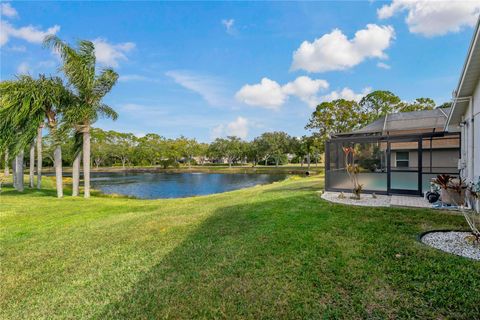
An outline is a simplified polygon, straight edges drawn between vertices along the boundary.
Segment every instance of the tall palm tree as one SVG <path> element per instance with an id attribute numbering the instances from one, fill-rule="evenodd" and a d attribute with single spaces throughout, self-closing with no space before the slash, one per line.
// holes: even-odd
<path id="1" fill-rule="evenodd" d="M 54 164 L 56 176 L 57 196 L 62 198 L 63 194 L 61 151 L 58 130 L 58 124 L 61 114 L 67 110 L 75 103 L 74 96 L 64 85 L 62 80 L 57 77 L 46 77 L 42 75 L 36 80 L 27 75 L 22 75 L 15 80 L 2 82 L 0 86 L 1 105 L 0 106 L 0 135 L 6 138 L 0 142 L 7 146 L 13 146 L 14 155 L 22 155 L 25 148 L 32 143 L 36 136 L 37 142 L 41 147 L 42 133 L 40 129 L 46 121 L 52 136 L 56 139 L 55 158 Z M 37 171 L 39 181 L 41 178 L 41 165 L 39 165 Z M 38 159 L 42 159 L 41 148 L 38 153 Z M 17 171 L 19 165 L 24 163 L 18 160 L 16 163 Z"/>
<path id="2" fill-rule="evenodd" d="M 34 179 L 35 161 L 35 137 L 30 146 L 29 163 L 30 166 L 29 171 L 29 180 L 30 188 L 34 188 Z"/>
<path id="3" fill-rule="evenodd" d="M 4 175 L 5 177 L 9 177 L 9 163 L 8 165 L 9 157 L 8 148 L 4 148 Z"/>
<path id="4" fill-rule="evenodd" d="M 82 147 L 84 182 L 84 198 L 90 198 L 90 129 L 92 124 L 97 120 L 99 116 L 104 116 L 115 120 L 118 116 L 116 112 L 110 107 L 102 102 L 103 97 L 110 91 L 115 84 L 118 78 L 118 74 L 111 68 L 102 69 L 97 75 L 96 64 L 95 49 L 94 45 L 91 41 L 81 40 L 77 42 L 77 48 L 72 47 L 54 35 L 45 37 L 44 45 L 53 49 L 60 53 L 63 61 L 62 70 L 70 83 L 75 89 L 79 102 L 77 108 L 71 110 L 65 114 L 65 120 L 69 123 L 75 126 L 77 132 L 82 134 Z M 75 171 L 73 177 L 79 176 Z M 81 156 L 79 151 L 76 158 Z M 78 181 L 73 184 L 78 186 Z M 73 165 L 74 171 L 77 165 Z"/>

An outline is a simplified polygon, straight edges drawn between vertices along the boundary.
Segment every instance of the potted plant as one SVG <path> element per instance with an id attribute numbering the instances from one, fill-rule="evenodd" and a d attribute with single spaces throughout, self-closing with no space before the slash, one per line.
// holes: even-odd
<path id="1" fill-rule="evenodd" d="M 447 193 L 449 194 L 450 200 L 450 204 L 454 204 L 458 206 L 462 206 L 465 205 L 466 194 L 467 186 L 464 179 L 458 178 L 451 178 L 447 186 Z"/>
<path id="2" fill-rule="evenodd" d="M 440 190 L 440 197 L 442 202 L 447 204 L 451 204 L 452 202 L 450 198 L 450 196 L 448 192 L 448 185 L 450 181 L 452 178 L 450 175 L 446 174 L 441 174 L 443 175 L 438 175 L 434 182 L 439 188 Z"/>
<path id="3" fill-rule="evenodd" d="M 434 182 L 440 189 L 440 198 L 442 203 L 450 205 L 457 205 L 459 206 L 464 205 L 465 199 L 465 193 L 467 186 L 464 180 L 460 178 L 453 177 L 447 174 L 441 174 L 443 175 L 438 175 Z"/>

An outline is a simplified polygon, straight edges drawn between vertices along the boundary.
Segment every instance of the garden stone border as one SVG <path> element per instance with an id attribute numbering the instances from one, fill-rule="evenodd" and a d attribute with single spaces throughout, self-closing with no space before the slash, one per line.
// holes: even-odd
<path id="1" fill-rule="evenodd" d="M 377 198 L 373 198 L 371 194 L 362 194 L 360 200 L 349 199 L 352 193 L 344 192 L 345 198 L 341 199 L 337 196 L 341 193 L 338 192 L 321 191 L 321 198 L 332 203 L 347 205 L 361 206 L 372 207 L 390 207 L 390 203 L 391 197 L 388 195 L 376 195 Z"/>
<path id="2" fill-rule="evenodd" d="M 423 237 L 431 233 L 438 233 L 457 232 L 461 232 L 470 233 L 471 231 L 472 230 L 458 229 L 433 229 L 435 230 L 430 230 L 422 232 L 418 234 L 416 240 L 422 245 L 440 252 L 469 260 L 469 261 L 473 261 L 480 262 L 480 259 L 476 259 L 471 257 L 447 251 L 441 249 L 436 247 L 434 247 L 422 241 Z"/>

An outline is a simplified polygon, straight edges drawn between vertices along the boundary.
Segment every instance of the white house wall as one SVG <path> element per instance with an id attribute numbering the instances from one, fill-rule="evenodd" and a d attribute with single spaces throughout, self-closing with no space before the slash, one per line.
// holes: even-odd
<path id="1" fill-rule="evenodd" d="M 480 79 L 477 83 L 475 91 L 473 98 L 473 107 L 474 119 L 473 123 L 474 137 L 474 146 L 473 150 L 468 151 L 473 153 L 473 163 L 474 167 L 473 174 L 474 181 L 478 180 L 480 176 Z"/>
<path id="2" fill-rule="evenodd" d="M 447 169 L 456 168 L 458 163 L 459 154 L 458 150 L 454 149 L 432 149 L 432 166 L 434 171 L 441 171 L 447 168 Z M 409 151 L 409 167 L 414 168 L 418 167 L 418 151 Z M 425 169 L 430 166 L 430 157 L 429 150 L 424 150 L 422 154 L 422 165 Z M 394 168 L 396 167 L 396 151 L 392 151 L 391 162 L 391 167 Z"/>
<path id="3" fill-rule="evenodd" d="M 466 181 L 478 181 L 480 174 L 480 82 L 478 82 L 472 98 L 472 103 L 469 104 L 462 118 L 465 123 L 462 128 L 461 132 L 462 136 L 462 150 L 461 154 L 463 165 L 462 176 L 468 180 Z M 473 122 L 471 120 L 473 115 Z"/>

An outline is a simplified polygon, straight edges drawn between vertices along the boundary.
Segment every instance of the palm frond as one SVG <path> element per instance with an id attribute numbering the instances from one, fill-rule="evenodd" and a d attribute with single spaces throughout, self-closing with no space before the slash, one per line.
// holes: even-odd
<path id="1" fill-rule="evenodd" d="M 105 104 L 101 104 L 98 108 L 99 113 L 103 116 L 109 118 L 110 118 L 113 120 L 117 120 L 118 116 L 118 114 L 114 109 L 109 106 Z"/>
<path id="2" fill-rule="evenodd" d="M 97 77 L 96 77 L 93 89 L 93 93 L 99 102 L 113 87 L 116 83 L 118 79 L 118 74 L 112 69 L 108 68 L 103 70 L 102 71 Z"/>

